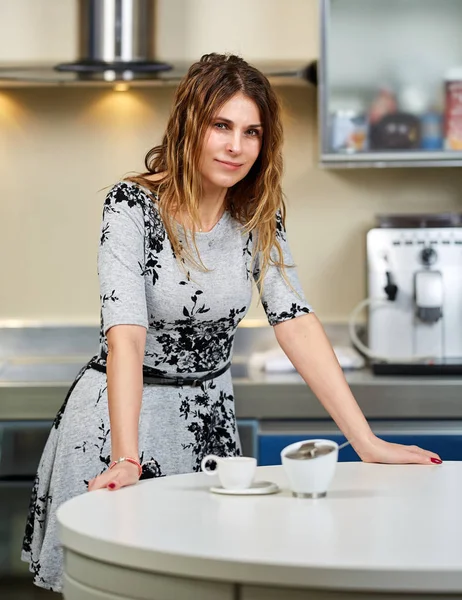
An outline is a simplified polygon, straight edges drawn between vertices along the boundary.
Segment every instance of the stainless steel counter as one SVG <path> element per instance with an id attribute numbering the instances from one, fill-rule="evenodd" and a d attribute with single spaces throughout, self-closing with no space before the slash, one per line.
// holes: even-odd
<path id="1" fill-rule="evenodd" d="M 53 419 L 78 371 L 98 349 L 98 328 L 92 327 L 34 327 L 22 328 L 12 327 L 0 328 L 0 420 L 18 420 Z M 275 419 L 312 419 L 327 418 L 327 413 L 298 374 L 269 374 L 259 371 L 252 371 L 248 366 L 248 356 L 255 350 L 260 350 L 276 345 L 271 327 L 241 327 L 237 332 L 232 370 L 238 418 Z M 462 418 L 462 377 L 376 377 L 367 368 L 360 371 L 346 372 L 346 377 L 357 400 L 367 418 L 387 419 L 404 418 L 451 419 Z M 327 326 L 326 330 L 333 343 L 340 339 L 344 344 L 345 329 L 341 326 Z"/>

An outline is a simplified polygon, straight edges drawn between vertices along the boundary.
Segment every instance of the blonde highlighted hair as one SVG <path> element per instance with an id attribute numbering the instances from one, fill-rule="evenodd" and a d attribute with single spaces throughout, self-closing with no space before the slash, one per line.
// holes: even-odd
<path id="1" fill-rule="evenodd" d="M 203 142 L 208 130 L 221 107 L 236 94 L 240 92 L 253 101 L 258 108 L 263 129 L 261 150 L 257 159 L 247 175 L 226 192 L 226 208 L 232 217 L 242 224 L 246 231 L 253 233 L 253 259 L 258 258 L 260 283 L 269 265 L 273 264 L 285 270 L 282 251 L 276 235 L 276 215 L 279 210 L 283 226 L 285 222 L 285 208 L 281 184 L 283 165 L 282 153 L 283 135 L 279 101 L 267 78 L 258 70 L 237 55 L 206 54 L 190 67 L 187 74 L 178 86 L 162 143 L 148 151 L 145 160 L 146 172 L 128 179 L 141 185 L 157 195 L 159 210 L 176 257 L 204 267 L 201 261 L 193 238 L 196 256 L 188 243 L 185 248 L 180 241 L 173 216 L 178 213 L 185 214 L 193 225 L 193 234 L 200 225 L 198 209 L 201 193 L 200 159 Z M 153 174 L 164 174 L 156 182 L 146 178 Z"/>

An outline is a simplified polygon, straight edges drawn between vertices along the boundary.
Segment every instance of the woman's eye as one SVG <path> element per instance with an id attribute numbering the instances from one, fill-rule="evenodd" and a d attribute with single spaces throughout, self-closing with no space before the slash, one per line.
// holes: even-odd
<path id="1" fill-rule="evenodd" d="M 227 125 L 225 123 L 219 122 L 214 125 L 217 129 L 221 129 L 223 130 L 227 128 Z"/>
<path id="2" fill-rule="evenodd" d="M 250 129 L 249 131 L 248 129 L 248 134 L 253 137 L 258 136 L 260 135 L 260 131 L 256 129 Z"/>

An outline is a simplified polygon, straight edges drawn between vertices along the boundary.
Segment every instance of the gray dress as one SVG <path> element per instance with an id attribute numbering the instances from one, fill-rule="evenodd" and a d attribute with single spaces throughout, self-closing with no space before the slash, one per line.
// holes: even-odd
<path id="1" fill-rule="evenodd" d="M 244 234 L 240 225 L 227 212 L 210 232 L 197 233 L 197 246 L 208 272 L 180 267 L 175 257 L 157 208 L 146 191 L 134 183 L 120 182 L 111 189 L 105 200 L 98 263 L 101 297 L 101 350 L 107 350 L 106 331 L 116 324 L 133 324 L 145 327 L 147 332 L 144 364 L 166 375 L 204 375 L 221 368 L 231 359 L 235 329 L 251 304 L 252 280 L 258 273 L 258 262 L 251 271 L 252 234 Z M 108 468 L 111 454 L 106 375 L 90 367 L 90 362 L 78 375 L 56 417 L 41 459 L 33 490 L 21 557 L 29 563 L 36 585 L 57 591 L 61 591 L 62 555 L 57 533 L 56 510 L 62 502 L 86 491 L 88 481 Z M 229 371 L 194 388 L 189 386 L 177 387 L 144 384 L 139 430 L 139 449 L 141 462 L 151 461 L 143 467 L 142 479 L 198 471 L 202 457 L 207 454 L 236 455 L 240 450 L 235 418 L 232 379 Z M 264 284 L 263 305 L 271 325 L 308 313 L 311 309 L 305 301 L 294 269 L 286 269 L 294 290 L 287 285 L 278 268 L 272 266 L 267 273 Z M 277 237 L 283 248 L 286 263 L 293 264 L 280 217 L 277 214 Z"/>

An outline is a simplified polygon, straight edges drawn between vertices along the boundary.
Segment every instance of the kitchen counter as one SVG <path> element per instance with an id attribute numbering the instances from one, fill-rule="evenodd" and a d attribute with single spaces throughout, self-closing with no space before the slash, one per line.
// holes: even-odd
<path id="1" fill-rule="evenodd" d="M 93 327 L 0 328 L 0 420 L 52 420 L 61 405 L 68 389 L 79 370 L 96 352 L 98 345 L 98 329 Z M 241 419 L 309 419 L 321 419 L 329 417 L 314 395 L 297 373 L 271 374 L 249 369 L 248 358 L 251 352 L 274 344 L 274 335 L 271 327 L 241 328 L 237 329 L 232 371 L 233 375 L 237 416 Z M 357 371 L 346 372 L 346 378 L 359 404 L 367 418 L 384 419 L 393 418 L 462 419 L 462 377 L 413 377 L 375 376 L 368 368 Z M 339 340 L 345 344 L 345 328 L 329 326 L 326 330 L 332 342 Z"/>
<path id="2" fill-rule="evenodd" d="M 415 418 L 462 419 L 462 378 L 452 377 L 418 378 L 412 377 L 374 376 L 368 368 L 355 372 L 346 372 L 346 378 L 360 406 L 367 418 Z M 326 418 L 327 414 L 314 395 L 298 374 L 269 374 L 262 372 L 248 372 L 242 377 L 246 364 L 234 364 L 233 371 L 238 374 L 233 378 L 237 414 L 239 418 L 272 419 L 309 419 Z M 61 405 L 74 377 L 86 360 L 82 359 L 73 363 L 54 362 L 30 365 L 22 364 L 20 373 L 8 376 L 7 367 L 0 368 L 0 420 L 11 420 L 52 419 Z"/>
<path id="3" fill-rule="evenodd" d="M 454 600 L 462 598 L 462 521 L 460 506 L 462 491 L 462 463 L 454 462 L 436 466 L 399 466 L 340 463 L 327 498 L 317 500 L 295 499 L 290 494 L 282 467 L 262 467 L 257 469 L 257 480 L 275 481 L 284 490 L 276 495 L 247 497 L 214 495 L 209 492 L 210 478 L 201 473 L 147 480 L 113 493 L 103 490 L 82 495 L 67 502 L 58 509 L 61 538 L 66 557 L 65 598 L 84 600 L 99 598 L 151 599 L 173 597 L 177 599 L 196 598 L 203 600 L 303 600 L 323 600 L 360 598 L 364 600 L 398 598 L 413 594 L 432 600 L 448 595 Z"/>

